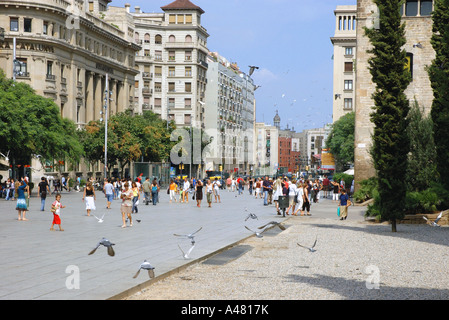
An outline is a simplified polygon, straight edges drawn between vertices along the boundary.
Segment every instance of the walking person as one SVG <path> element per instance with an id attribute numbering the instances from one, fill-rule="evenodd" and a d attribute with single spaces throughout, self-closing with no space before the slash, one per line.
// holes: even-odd
<path id="1" fill-rule="evenodd" d="M 309 188 L 310 184 L 307 182 L 303 185 L 303 200 L 302 211 L 301 216 L 303 216 L 305 211 L 307 210 L 307 216 L 311 216 L 310 211 L 310 207 Z"/>
<path id="2" fill-rule="evenodd" d="M 339 198 L 340 188 L 340 187 L 338 183 L 334 181 L 332 181 L 331 184 L 333 192 L 333 201 L 337 201 L 337 202 L 339 201 L 338 196 Z"/>
<path id="3" fill-rule="evenodd" d="M 16 195 L 16 183 L 14 179 L 11 179 L 10 184 L 10 198 L 12 198 L 12 201 L 15 201 Z"/>
<path id="4" fill-rule="evenodd" d="M 85 201 L 86 206 L 87 216 L 90 216 L 90 214 L 92 210 L 96 210 L 95 202 L 96 200 L 96 196 L 94 188 L 92 184 L 93 183 L 89 181 L 87 184 L 85 190 L 84 188 L 83 196 L 82 200 Z"/>
<path id="5" fill-rule="evenodd" d="M 215 199 L 215 203 L 217 203 L 217 198 L 218 200 L 218 202 L 221 203 L 220 192 L 220 188 L 221 184 L 219 180 L 217 179 L 216 179 L 213 184 L 213 188 Z"/>
<path id="6" fill-rule="evenodd" d="M 342 189 L 341 192 L 339 204 L 340 208 L 340 220 L 346 220 L 348 213 L 348 208 L 350 204 L 349 197 L 345 189 Z"/>
<path id="7" fill-rule="evenodd" d="M 184 181 L 182 189 L 182 199 L 181 203 L 188 203 L 188 195 L 190 187 L 190 184 L 187 178 L 187 176 L 184 180 Z"/>
<path id="8" fill-rule="evenodd" d="M 176 182 L 172 179 L 170 183 L 169 189 L 170 195 L 170 204 L 173 201 L 177 202 L 178 184 L 177 186 Z"/>
<path id="9" fill-rule="evenodd" d="M 6 192 L 6 196 L 5 200 L 8 201 L 10 199 L 11 191 L 11 179 L 8 178 L 5 186 Z"/>
<path id="10" fill-rule="evenodd" d="M 211 208 L 212 198 L 213 190 L 213 186 L 210 180 L 208 178 L 206 185 L 206 193 L 208 205 L 209 208 Z"/>
<path id="11" fill-rule="evenodd" d="M 282 184 L 282 180 L 279 176 L 274 183 L 273 186 L 273 201 L 275 202 L 276 210 L 278 215 L 282 215 L 281 214 L 279 207 L 279 196 L 281 196 L 283 195 L 282 188 L 283 182 Z"/>
<path id="12" fill-rule="evenodd" d="M 123 225 L 122 223 L 122 228 L 126 228 L 126 220 L 129 219 L 130 223 L 130 227 L 132 227 L 132 210 L 133 204 L 132 200 L 134 196 L 132 189 L 129 186 L 128 182 L 123 183 L 123 189 L 121 195 L 122 202 L 121 207 L 122 219 Z"/>
<path id="13" fill-rule="evenodd" d="M 272 190 L 272 185 L 271 187 L 270 183 L 268 179 L 268 176 L 266 176 L 264 181 L 263 181 L 262 185 L 264 196 L 264 206 L 268 206 L 268 193 L 271 188 Z"/>
<path id="14" fill-rule="evenodd" d="M 304 202 L 304 185 L 300 182 L 298 185 L 297 195 L 296 200 L 297 198 L 297 208 L 298 208 L 294 213 L 295 216 L 297 216 L 297 214 L 300 210 L 301 213 L 300 214 L 302 217 L 304 214 L 303 208 Z"/>
<path id="15" fill-rule="evenodd" d="M 153 205 L 157 205 L 158 201 L 158 196 L 160 189 L 160 185 L 159 187 L 156 177 L 153 181 L 151 186 L 152 198 Z"/>
<path id="16" fill-rule="evenodd" d="M 61 200 L 61 196 L 60 194 L 56 194 L 55 200 L 52 204 L 51 211 L 53 214 L 53 221 L 50 230 L 53 231 L 54 231 L 54 226 L 55 224 L 58 225 L 59 229 L 59 231 L 64 231 L 61 226 L 60 211 L 63 207 L 64 209 L 66 207 L 62 205 L 60 201 Z"/>
<path id="17" fill-rule="evenodd" d="M 21 221 L 27 221 L 26 215 L 26 211 L 28 211 L 28 207 L 27 207 L 25 195 L 25 191 L 27 187 L 25 180 L 21 180 L 19 187 L 17 189 L 17 198 L 16 209 L 18 212 L 18 220 Z"/>
<path id="18" fill-rule="evenodd" d="M 151 195 L 151 184 L 149 180 L 149 177 L 146 177 L 145 181 L 142 183 L 141 187 L 144 194 L 144 199 L 145 205 L 148 205 L 150 201 Z"/>
<path id="19" fill-rule="evenodd" d="M 38 185 L 38 194 L 40 195 L 41 199 L 41 211 L 44 211 L 45 209 L 45 203 L 47 195 L 47 194 L 51 194 L 50 189 L 48 185 L 48 183 L 45 177 L 43 177 L 42 176 L 41 181 Z"/>
<path id="20" fill-rule="evenodd" d="M 132 206 L 132 213 L 138 213 L 138 209 L 137 207 L 139 203 L 138 202 L 140 198 L 140 191 L 138 187 L 136 182 L 132 182 L 133 199 L 132 200 L 133 205 Z M 153 201 L 154 203 L 154 198 Z"/>
<path id="21" fill-rule="evenodd" d="M 201 207 L 201 202 L 203 198 L 203 184 L 201 180 L 199 180 L 196 182 L 195 189 L 195 198 L 197 202 L 197 207 Z"/>
<path id="22" fill-rule="evenodd" d="M 104 191 L 107 202 L 107 205 L 106 209 L 111 209 L 110 207 L 112 200 L 113 202 L 114 194 L 114 188 L 112 184 L 110 179 L 108 179 L 106 184 L 104 186 Z"/>
<path id="23" fill-rule="evenodd" d="M 286 211 L 286 214 L 289 215 L 289 212 L 291 208 L 292 210 L 292 215 L 294 215 L 296 203 L 297 191 L 296 180 L 292 180 L 292 181 L 289 186 L 288 191 L 289 202 L 289 206 Z"/>

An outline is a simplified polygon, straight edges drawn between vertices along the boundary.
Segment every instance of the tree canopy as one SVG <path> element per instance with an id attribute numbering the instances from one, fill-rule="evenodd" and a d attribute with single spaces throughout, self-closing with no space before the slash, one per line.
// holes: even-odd
<path id="1" fill-rule="evenodd" d="M 354 163 L 354 141 L 355 119 L 355 113 L 351 112 L 342 117 L 337 121 L 333 124 L 331 132 L 326 142 L 326 147 L 329 148 L 335 159 L 336 165 L 340 168 L 349 163 Z"/>
<path id="2" fill-rule="evenodd" d="M 82 153 L 82 147 L 77 139 L 75 122 L 62 118 L 58 107 L 52 100 L 36 94 L 34 90 L 28 85 L 23 83 L 15 82 L 5 77 L 4 73 L 0 71 L 0 151 L 5 153 L 9 152 L 9 157 L 11 165 L 18 164 L 29 164 L 32 155 L 40 155 L 41 161 L 54 158 L 67 159 L 78 161 Z"/>

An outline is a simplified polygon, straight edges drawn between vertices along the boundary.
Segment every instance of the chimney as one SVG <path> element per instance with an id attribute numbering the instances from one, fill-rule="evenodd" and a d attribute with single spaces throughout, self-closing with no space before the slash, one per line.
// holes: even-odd
<path id="1" fill-rule="evenodd" d="M 135 6 L 135 13 L 141 13 L 140 6 Z"/>
<path id="2" fill-rule="evenodd" d="M 125 6 L 126 12 L 129 13 L 130 13 L 130 6 L 132 6 L 128 3 L 126 3 Z"/>

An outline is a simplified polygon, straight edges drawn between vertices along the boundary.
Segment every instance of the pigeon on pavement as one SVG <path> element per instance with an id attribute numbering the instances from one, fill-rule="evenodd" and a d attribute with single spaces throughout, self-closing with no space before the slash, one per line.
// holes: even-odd
<path id="1" fill-rule="evenodd" d="M 107 253 L 108 251 L 109 256 L 114 256 L 115 254 L 115 253 L 112 246 L 116 245 L 110 242 L 110 241 L 105 238 L 102 238 L 95 248 L 88 254 L 91 255 L 95 253 L 95 252 L 100 246 L 101 245 L 105 246 L 107 249 Z"/>
<path id="2" fill-rule="evenodd" d="M 146 260 L 144 260 L 144 261 L 140 266 L 139 270 L 137 272 L 133 277 L 133 278 L 137 278 L 137 277 L 142 269 L 147 270 L 150 278 L 153 279 L 155 276 L 154 270 L 155 268 Z"/>
<path id="3" fill-rule="evenodd" d="M 312 247 L 309 247 L 311 248 L 302 245 L 298 243 L 296 244 L 299 246 L 303 248 L 305 248 L 309 250 L 309 251 L 313 253 L 314 252 L 316 252 L 316 250 L 314 249 L 316 245 L 317 241 L 317 239 L 316 239 Z"/>
<path id="4" fill-rule="evenodd" d="M 195 243 L 194 238 L 195 234 L 199 232 L 201 229 L 202 231 L 202 226 L 200 229 L 190 234 L 182 235 L 178 234 L 174 234 L 174 236 L 180 237 L 184 237 L 191 240 L 192 245 L 196 244 Z"/>

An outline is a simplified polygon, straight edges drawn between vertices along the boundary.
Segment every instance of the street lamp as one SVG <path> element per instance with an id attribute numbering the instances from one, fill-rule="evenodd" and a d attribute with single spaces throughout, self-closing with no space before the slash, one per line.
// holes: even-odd
<path id="1" fill-rule="evenodd" d="M 107 174 L 108 156 L 108 110 L 109 102 L 113 93 L 112 91 L 109 91 L 109 76 L 110 75 L 106 74 L 105 88 L 104 107 L 103 105 L 104 111 L 100 111 L 100 115 L 104 115 L 105 127 L 105 150 L 104 171 L 104 177 L 107 178 Z M 103 122 L 103 118 L 100 118 L 100 122 Z"/>

